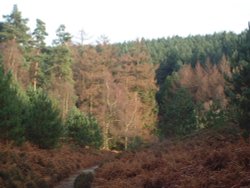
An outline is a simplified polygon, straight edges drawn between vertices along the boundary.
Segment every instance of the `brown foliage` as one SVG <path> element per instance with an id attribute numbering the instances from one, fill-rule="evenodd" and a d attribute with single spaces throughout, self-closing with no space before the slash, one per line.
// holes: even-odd
<path id="1" fill-rule="evenodd" d="M 2 42 L 0 45 L 0 55 L 2 55 L 3 64 L 5 72 L 10 71 L 12 71 L 13 77 L 14 79 L 20 83 L 23 87 L 27 87 L 30 83 L 30 80 L 29 71 L 27 66 L 27 64 L 25 68 L 24 59 L 24 58 L 21 50 L 15 40 L 9 40 L 11 41 Z"/>
<path id="2" fill-rule="evenodd" d="M 180 85 L 188 89 L 192 95 L 195 100 L 204 103 L 205 109 L 209 108 L 210 101 L 216 101 L 214 100 L 220 101 L 220 102 L 224 107 L 227 103 L 226 98 L 224 92 L 225 80 L 224 78 L 225 74 L 230 75 L 230 68 L 228 63 L 225 58 L 224 56 L 221 61 L 218 65 L 212 65 L 208 58 L 207 60 L 205 64 L 206 65 L 202 65 L 198 62 L 195 67 L 196 68 L 192 68 L 190 64 L 186 64 L 182 66 L 182 67 L 178 73 L 180 78 Z"/>
<path id="3" fill-rule="evenodd" d="M 77 105 L 83 112 L 92 114 L 97 118 L 103 129 L 104 135 L 105 148 L 108 148 L 108 140 L 120 139 L 123 140 L 129 137 L 137 136 L 141 136 L 145 139 L 149 139 L 153 137 L 150 134 L 150 129 L 145 129 L 146 126 L 153 126 L 156 119 L 154 93 L 157 90 L 154 82 L 154 73 L 155 67 L 147 63 L 149 60 L 149 54 L 147 54 L 140 42 L 137 43 L 140 48 L 132 50 L 130 53 L 119 55 L 118 51 L 114 46 L 107 44 L 99 45 L 95 47 L 91 46 L 83 46 L 80 52 L 78 47 L 73 47 L 72 52 L 76 63 L 74 66 L 74 76 L 76 93 L 78 97 Z M 124 145 L 126 145 L 126 141 L 122 141 Z"/>
<path id="4" fill-rule="evenodd" d="M 224 169 L 228 163 L 229 161 L 228 153 L 224 152 L 220 152 L 214 151 L 213 152 L 209 154 L 209 155 L 206 159 L 204 163 L 204 166 L 208 168 L 213 171 L 220 170 Z"/>
<path id="5" fill-rule="evenodd" d="M 69 110 L 75 105 L 76 97 L 75 93 L 74 86 L 72 83 L 53 77 L 53 81 L 48 89 L 49 94 L 52 98 L 57 100 L 59 109 L 60 109 L 61 115 L 63 119 L 65 118 Z"/>
<path id="6" fill-rule="evenodd" d="M 43 150 L 36 147 L 26 142 L 22 147 L 17 147 L 0 143 L 0 187 L 4 188 L 5 187 L 50 187 L 68 176 L 80 168 L 84 168 L 100 163 L 102 159 L 109 158 L 111 154 L 97 151 L 80 148 L 72 148 L 71 146 L 65 145 L 60 148 L 51 150 Z"/>
<path id="7" fill-rule="evenodd" d="M 244 143 L 236 136 L 233 137 L 224 131 L 224 133 L 206 132 L 192 136 L 180 141 L 165 141 L 164 143 L 152 145 L 149 149 L 134 153 L 125 153 L 122 156 L 111 162 L 104 164 L 97 172 L 96 178 L 94 182 L 94 186 L 99 188 L 124 187 L 149 187 L 153 188 L 158 187 L 188 187 L 192 188 L 205 187 L 233 187 L 250 186 L 250 180 L 249 182 L 250 172 L 249 164 L 250 158 L 250 146 L 248 143 Z"/>

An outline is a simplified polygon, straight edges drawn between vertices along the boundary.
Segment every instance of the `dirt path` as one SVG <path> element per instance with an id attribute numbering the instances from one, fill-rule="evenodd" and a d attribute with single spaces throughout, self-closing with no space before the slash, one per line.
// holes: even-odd
<path id="1" fill-rule="evenodd" d="M 69 177 L 61 182 L 56 186 L 54 187 L 57 188 L 73 188 L 74 182 L 77 176 L 84 172 L 85 173 L 94 173 L 95 171 L 99 166 L 97 165 L 86 169 L 80 170 L 77 172 L 73 174 Z"/>

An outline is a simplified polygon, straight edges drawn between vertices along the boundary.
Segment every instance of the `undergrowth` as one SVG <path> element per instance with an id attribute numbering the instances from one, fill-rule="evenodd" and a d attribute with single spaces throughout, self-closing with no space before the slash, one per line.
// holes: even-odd
<path id="1" fill-rule="evenodd" d="M 130 187 L 160 188 L 164 187 L 171 188 L 211 188 L 215 187 L 226 188 L 231 187 L 235 188 L 244 187 L 250 187 L 250 145 L 241 138 L 237 132 L 231 132 L 229 127 L 219 131 L 204 131 L 187 137 L 180 140 L 165 140 L 164 142 L 153 145 L 149 148 L 142 151 L 131 153 L 125 153 L 114 161 L 104 164 L 97 172 L 96 178 L 94 183 L 94 187 L 99 188 L 125 188 Z"/>
<path id="2" fill-rule="evenodd" d="M 11 145 L 0 143 L 0 187 L 3 188 L 15 187 L 16 188 L 22 187 L 33 188 L 40 188 L 53 187 L 53 186 L 79 169 L 86 168 L 98 164 L 103 159 L 109 157 L 110 154 L 107 152 L 101 152 L 97 150 L 88 149 L 84 149 L 79 147 L 72 147 L 68 145 L 64 145 L 60 148 L 48 150 L 40 149 L 37 147 L 26 142 L 22 147 L 18 147 Z"/>

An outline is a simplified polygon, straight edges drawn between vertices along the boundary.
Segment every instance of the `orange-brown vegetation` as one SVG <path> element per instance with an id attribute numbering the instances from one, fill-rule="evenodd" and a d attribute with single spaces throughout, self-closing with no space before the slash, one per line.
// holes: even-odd
<path id="1" fill-rule="evenodd" d="M 9 187 L 51 187 L 56 184 L 60 181 L 79 169 L 85 168 L 101 163 L 102 161 L 111 157 L 111 154 L 107 152 L 102 152 L 94 150 L 88 149 L 79 148 L 67 145 L 64 145 L 60 148 L 55 149 L 51 150 L 44 150 L 40 149 L 26 142 L 22 147 L 17 147 L 0 143 L 0 188 Z"/>
<path id="2" fill-rule="evenodd" d="M 199 134 L 190 136 L 181 140 L 164 141 L 163 143 L 153 145 L 146 149 L 132 153 L 133 152 L 118 155 L 114 161 L 105 164 L 98 169 L 94 183 L 94 187 L 101 188 L 119 188 L 136 187 L 157 188 L 166 187 L 171 188 L 184 187 L 194 188 L 223 187 L 230 187 L 237 188 L 250 186 L 250 144 L 242 141 L 236 133 L 232 134 L 232 130 L 228 129 L 217 133 L 205 131 Z"/>
<path id="3" fill-rule="evenodd" d="M 30 84 L 30 80 L 31 80 L 29 71 L 29 67 L 25 63 L 23 53 L 19 46 L 16 42 L 15 40 L 8 40 L 10 41 L 0 43 L 0 55 L 2 58 L 5 72 L 12 71 L 13 78 L 17 81 L 18 80 L 21 85 L 21 86 L 26 87 Z"/>
<path id="4" fill-rule="evenodd" d="M 154 74 L 156 67 L 149 63 L 150 59 L 149 55 L 144 48 L 142 43 L 138 41 L 137 48 L 131 50 L 131 52 L 119 55 L 119 51 L 116 46 L 105 43 L 106 44 L 100 44 L 95 47 L 91 46 L 85 46 L 79 49 L 79 47 L 72 47 L 72 52 L 75 64 L 73 65 L 73 69 L 75 84 L 75 89 L 77 97 L 77 107 L 81 109 L 83 112 L 93 114 L 98 120 L 103 130 L 104 138 L 104 148 L 107 149 L 111 148 L 113 143 L 119 142 L 122 146 L 120 149 L 126 149 L 133 137 L 138 136 L 146 140 L 152 139 L 150 132 L 155 126 L 156 120 L 156 104 L 154 97 L 157 89 L 155 85 Z"/>
<path id="5" fill-rule="evenodd" d="M 225 75 L 230 75 L 231 73 L 229 64 L 224 55 L 218 65 L 213 65 L 208 58 L 206 62 L 203 66 L 199 62 L 194 66 L 196 67 L 192 68 L 191 64 L 186 64 L 182 66 L 178 73 L 180 77 L 180 85 L 188 89 L 192 95 L 195 101 L 204 103 L 205 108 L 208 108 L 211 101 L 220 101 L 221 105 L 225 106 L 227 102 L 224 91 L 225 83 Z"/>

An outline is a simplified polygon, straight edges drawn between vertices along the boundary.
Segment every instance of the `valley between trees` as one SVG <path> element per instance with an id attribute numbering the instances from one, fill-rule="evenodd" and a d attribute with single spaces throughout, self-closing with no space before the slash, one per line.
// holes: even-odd
<path id="1" fill-rule="evenodd" d="M 0 176 L 0 187 L 52 187 L 77 170 L 99 164 L 92 186 L 97 187 L 188 187 L 239 187 L 250 186 L 249 162 L 250 158 L 249 148 L 250 116 L 250 80 L 249 76 L 250 66 L 250 26 L 239 34 L 224 32 L 197 36 L 162 38 L 150 40 L 142 39 L 121 43 L 110 44 L 107 37 L 102 36 L 95 46 L 72 42 L 72 35 L 68 33 L 65 25 L 60 25 L 56 33 L 57 37 L 50 46 L 45 43 L 46 34 L 46 24 L 38 18 L 35 30 L 31 32 L 27 25 L 28 20 L 24 18 L 15 4 L 12 12 L 2 17 L 6 20 L 0 23 Z"/>

